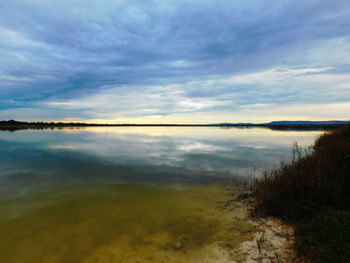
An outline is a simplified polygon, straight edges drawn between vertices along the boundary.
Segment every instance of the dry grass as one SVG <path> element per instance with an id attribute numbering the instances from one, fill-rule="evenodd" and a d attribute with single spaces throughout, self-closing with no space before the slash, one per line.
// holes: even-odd
<path id="1" fill-rule="evenodd" d="M 283 163 L 276 169 L 265 172 L 262 180 L 255 181 L 254 192 L 256 212 L 262 214 L 266 214 L 279 217 L 287 221 L 293 222 L 297 222 L 314 215 L 319 212 L 329 209 L 349 210 L 350 206 L 350 126 L 347 126 L 330 133 L 326 133 L 318 138 L 313 147 L 306 149 L 302 149 L 296 145 L 294 147 L 292 160 L 287 163 Z"/>
<path id="2" fill-rule="evenodd" d="M 310 262 L 350 262 L 350 240 L 340 233 L 349 233 L 350 221 L 341 219 L 350 217 L 350 126 L 345 126 L 333 132 L 325 133 L 316 140 L 314 146 L 307 149 L 302 149 L 296 145 L 294 147 L 292 160 L 286 163 L 282 163 L 278 168 L 265 172 L 263 179 L 256 181 L 253 188 L 256 214 L 262 216 L 275 216 L 296 225 L 296 249 L 298 254 Z M 325 238 L 324 227 L 330 222 L 337 222 L 333 228 L 329 228 Z"/>

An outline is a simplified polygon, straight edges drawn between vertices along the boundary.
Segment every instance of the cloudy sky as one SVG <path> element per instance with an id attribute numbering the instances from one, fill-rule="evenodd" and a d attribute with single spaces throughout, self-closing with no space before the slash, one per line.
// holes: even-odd
<path id="1" fill-rule="evenodd" d="M 81 121 L 111 123 L 193 123 L 288 120 L 311 120 L 350 119 L 350 0 L 106 0 L 12 0 L 0 2 L 0 119 Z"/>

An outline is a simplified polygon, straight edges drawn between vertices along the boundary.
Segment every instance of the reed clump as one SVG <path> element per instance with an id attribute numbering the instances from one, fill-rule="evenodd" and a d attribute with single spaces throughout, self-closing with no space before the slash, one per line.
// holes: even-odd
<path id="1" fill-rule="evenodd" d="M 255 206 L 255 213 L 261 216 L 275 216 L 295 225 L 296 235 L 296 252 L 301 256 L 312 262 L 350 262 L 350 240 L 343 235 L 333 234 L 349 231 L 350 221 L 343 218 L 350 218 L 350 124 L 331 132 L 327 132 L 316 139 L 312 147 L 304 149 L 295 144 L 293 151 L 293 158 L 288 162 L 281 163 L 279 167 L 265 172 L 263 178 L 254 183 L 253 191 Z M 326 241 L 322 228 L 329 222 L 333 222 L 332 226 L 328 227 L 328 235 L 331 240 Z"/>

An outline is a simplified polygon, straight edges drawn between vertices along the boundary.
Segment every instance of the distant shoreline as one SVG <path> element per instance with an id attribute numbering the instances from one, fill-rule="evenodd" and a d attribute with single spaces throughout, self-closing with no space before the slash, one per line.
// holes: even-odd
<path id="1" fill-rule="evenodd" d="M 334 123 L 330 122 L 307 122 L 301 123 L 283 122 L 287 124 L 280 124 L 281 122 L 259 124 L 249 123 L 236 124 L 234 123 L 206 124 L 100 124 L 78 123 L 50 122 L 23 122 L 11 120 L 9 121 L 0 121 L 0 130 L 5 130 L 12 131 L 28 129 L 42 129 L 65 128 L 73 128 L 96 127 L 217 127 L 228 128 L 232 127 L 239 128 L 258 128 L 256 127 L 266 128 L 274 130 L 332 130 L 337 128 L 346 124 L 348 122 L 338 122 L 340 121 Z"/>

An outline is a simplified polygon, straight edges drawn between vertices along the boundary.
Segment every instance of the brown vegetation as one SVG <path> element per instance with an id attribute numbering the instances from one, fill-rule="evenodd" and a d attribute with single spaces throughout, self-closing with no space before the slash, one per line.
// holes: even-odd
<path id="1" fill-rule="evenodd" d="M 318 138 L 313 147 L 303 149 L 295 145 L 293 159 L 289 162 L 283 163 L 276 169 L 265 172 L 263 179 L 256 181 L 254 187 L 255 213 L 262 216 L 266 215 L 275 216 L 296 225 L 296 245 L 297 253 L 312 262 L 350 262 L 350 222 L 343 218 L 349 218 L 350 204 L 350 126 L 345 126 L 333 132 L 328 132 Z M 324 236 L 323 228 L 328 222 L 333 222 L 327 233 L 331 241 Z M 349 235 L 333 233 L 339 233 L 343 232 Z"/>

